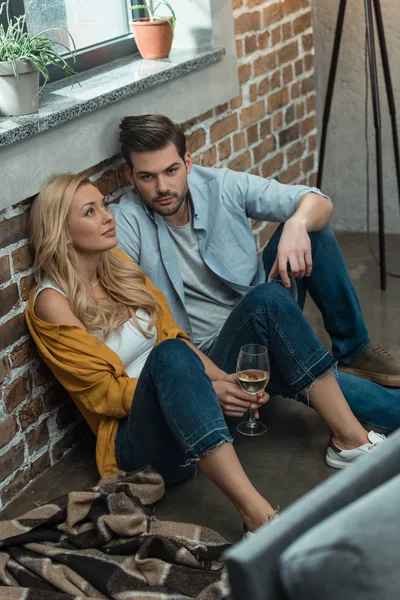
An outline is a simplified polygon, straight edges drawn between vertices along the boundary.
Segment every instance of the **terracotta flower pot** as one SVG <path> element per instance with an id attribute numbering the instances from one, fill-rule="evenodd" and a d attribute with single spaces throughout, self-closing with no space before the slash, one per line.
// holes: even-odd
<path id="1" fill-rule="evenodd" d="M 131 26 L 139 52 L 144 59 L 160 59 L 168 57 L 171 49 L 173 38 L 173 32 L 171 27 L 168 22 L 162 21 L 155 21 L 151 22 L 149 18 L 142 18 L 131 21 Z"/>

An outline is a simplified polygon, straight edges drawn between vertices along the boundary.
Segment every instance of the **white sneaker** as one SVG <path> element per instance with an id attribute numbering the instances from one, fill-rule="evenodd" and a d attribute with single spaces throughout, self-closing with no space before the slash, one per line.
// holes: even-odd
<path id="1" fill-rule="evenodd" d="M 332 435 L 330 438 L 326 454 L 326 462 L 328 466 L 338 469 L 343 469 L 347 467 L 361 456 L 369 452 L 377 446 L 384 442 L 386 439 L 385 435 L 370 431 L 368 434 L 369 443 L 364 444 L 360 447 L 349 450 L 340 449 L 335 443 Z"/>

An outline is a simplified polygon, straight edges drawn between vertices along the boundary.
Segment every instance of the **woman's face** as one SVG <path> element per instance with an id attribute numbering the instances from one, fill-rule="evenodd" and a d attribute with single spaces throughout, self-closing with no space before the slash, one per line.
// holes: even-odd
<path id="1" fill-rule="evenodd" d="M 117 242 L 114 219 L 108 207 L 102 194 L 91 184 L 85 184 L 79 188 L 73 197 L 67 219 L 67 224 L 69 235 L 75 250 L 79 253 L 84 254 L 106 251 L 116 246 Z"/>

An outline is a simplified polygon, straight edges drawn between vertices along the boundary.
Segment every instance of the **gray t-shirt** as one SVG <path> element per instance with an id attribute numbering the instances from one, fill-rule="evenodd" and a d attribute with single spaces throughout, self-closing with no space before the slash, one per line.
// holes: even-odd
<path id="1" fill-rule="evenodd" d="M 208 350 L 221 329 L 232 310 L 240 299 L 240 295 L 226 285 L 224 281 L 207 266 L 201 257 L 197 235 L 190 220 L 189 224 L 182 226 L 177 226 L 166 222 L 170 236 L 174 244 L 179 260 L 179 264 L 182 277 L 185 295 L 185 304 L 192 330 L 193 343 L 201 350 Z"/>

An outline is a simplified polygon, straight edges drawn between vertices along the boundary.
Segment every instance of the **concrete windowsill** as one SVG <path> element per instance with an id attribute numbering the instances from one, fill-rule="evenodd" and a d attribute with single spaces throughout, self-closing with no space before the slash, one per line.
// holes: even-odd
<path id="1" fill-rule="evenodd" d="M 33 136 L 113 103 L 149 89 L 157 85 L 216 63 L 224 58 L 225 49 L 221 47 L 210 48 L 195 50 L 173 50 L 168 59 L 152 61 L 144 60 L 137 54 L 124 58 L 86 72 L 79 77 L 80 85 L 76 85 L 72 88 L 63 81 L 48 85 L 41 97 L 39 112 L 31 115 L 6 118 L 0 116 L 0 146 L 6 146 Z"/>

